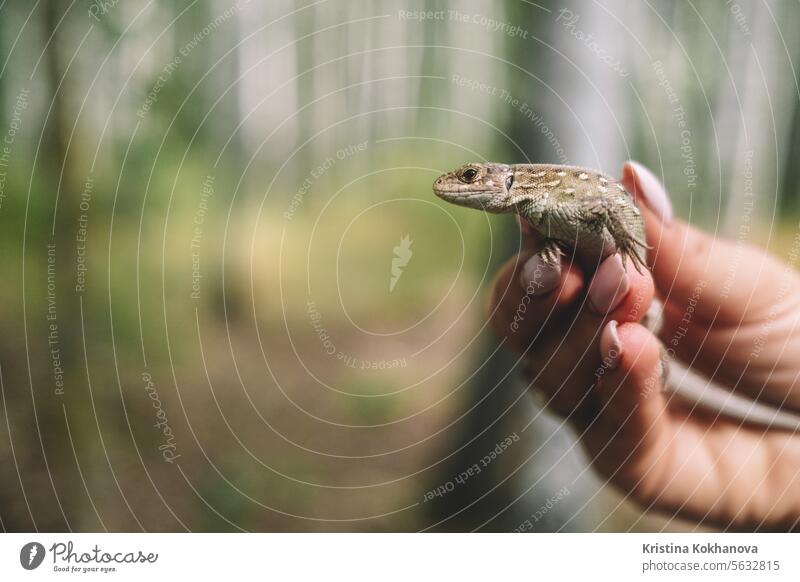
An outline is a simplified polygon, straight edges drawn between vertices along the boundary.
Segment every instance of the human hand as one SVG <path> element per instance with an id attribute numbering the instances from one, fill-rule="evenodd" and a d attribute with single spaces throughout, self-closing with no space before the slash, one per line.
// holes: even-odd
<path id="1" fill-rule="evenodd" d="M 572 422 L 596 469 L 641 505 L 733 529 L 794 529 L 800 519 L 800 434 L 783 431 L 770 431 L 681 406 L 661 390 L 660 343 L 640 322 L 656 292 L 665 305 L 660 339 L 672 355 L 720 383 L 758 399 L 800 410 L 800 325 L 800 279 L 795 272 L 763 251 L 709 236 L 672 217 L 667 195 L 659 180 L 641 165 L 629 162 L 623 169 L 622 183 L 636 197 L 645 218 L 652 271 L 640 274 L 629 264 L 626 270 L 616 254 L 603 262 L 590 279 L 583 267 L 564 258 L 560 270 L 546 270 L 533 256 L 537 247 L 533 233 L 523 225 L 526 249 L 507 263 L 498 273 L 490 308 L 492 324 L 499 337 L 524 357 L 533 384 L 546 395 L 548 406 Z"/>

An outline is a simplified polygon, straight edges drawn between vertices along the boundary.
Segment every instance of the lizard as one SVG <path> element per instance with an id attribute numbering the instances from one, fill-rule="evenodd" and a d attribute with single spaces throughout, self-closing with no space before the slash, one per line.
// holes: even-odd
<path id="1" fill-rule="evenodd" d="M 576 166 L 545 164 L 469 163 L 437 178 L 433 185 L 434 192 L 439 198 L 456 205 L 493 213 L 512 213 L 531 224 L 540 237 L 539 258 L 547 265 L 560 269 L 562 256 L 571 251 L 581 264 L 596 265 L 613 254 L 618 253 L 624 265 L 628 259 L 640 273 L 647 268 L 646 254 L 649 247 L 646 242 L 644 219 L 632 195 L 616 179 L 595 170 Z M 662 379 L 665 390 L 695 406 L 739 421 L 770 428 L 800 432 L 800 414 L 778 409 L 731 392 L 671 359 L 662 344 Z M 660 327 L 662 304 L 655 299 L 642 322 L 657 336 Z"/>

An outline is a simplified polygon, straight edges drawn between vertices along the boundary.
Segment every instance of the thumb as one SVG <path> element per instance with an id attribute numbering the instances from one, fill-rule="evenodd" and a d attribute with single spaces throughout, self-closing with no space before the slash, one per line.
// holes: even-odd
<path id="1" fill-rule="evenodd" d="M 649 170 L 637 162 L 629 161 L 624 164 L 621 182 L 639 204 L 645 220 L 648 243 L 653 247 L 649 257 L 656 287 L 665 299 L 682 307 L 693 300 L 696 315 L 707 320 L 715 319 L 720 323 L 740 323 L 745 310 L 752 315 L 770 307 L 774 294 L 764 289 L 764 283 L 781 274 L 781 265 L 764 252 L 746 245 L 714 237 L 678 219 L 673 219 L 670 201 L 663 183 Z"/>

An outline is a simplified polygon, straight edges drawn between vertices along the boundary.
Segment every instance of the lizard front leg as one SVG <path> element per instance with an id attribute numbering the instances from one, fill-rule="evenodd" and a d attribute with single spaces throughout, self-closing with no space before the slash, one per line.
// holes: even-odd
<path id="1" fill-rule="evenodd" d="M 560 244 L 556 239 L 544 238 L 541 243 L 541 247 L 537 253 L 541 261 L 541 264 L 548 268 L 555 269 L 559 269 L 560 267 L 561 258 L 564 252 Z"/>
<path id="2" fill-rule="evenodd" d="M 526 294 L 530 295 L 543 288 L 542 278 L 544 270 L 552 270 L 560 274 L 561 264 L 561 258 L 564 252 L 559 243 L 553 239 L 541 239 L 541 246 L 534 256 L 539 257 L 538 265 L 533 273 L 526 272 L 523 284 L 526 289 Z"/>
<path id="3" fill-rule="evenodd" d="M 517 209 L 517 213 L 520 219 L 526 224 L 533 228 L 538 234 L 540 247 L 537 254 L 540 259 L 540 263 L 544 266 L 551 269 L 560 269 L 560 264 L 561 258 L 564 254 L 561 242 L 550 235 L 549 221 L 545 212 L 541 201 L 531 199 L 523 202 Z"/>

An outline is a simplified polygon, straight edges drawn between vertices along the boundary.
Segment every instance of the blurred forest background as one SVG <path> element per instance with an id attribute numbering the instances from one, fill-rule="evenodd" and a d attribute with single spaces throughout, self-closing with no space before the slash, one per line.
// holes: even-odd
<path id="1" fill-rule="evenodd" d="M 800 6 L 795 2 L 528 2 L 205 0 L 7 0 L 0 2 L 0 227 L 2 267 L 0 357 L 0 525 L 4 530 L 291 531 L 475 530 L 514 531 L 527 520 L 535 531 L 686 529 L 692 525 L 641 513 L 591 474 L 568 428 L 536 407 L 511 358 L 486 331 L 484 308 L 493 273 L 521 244 L 514 220 L 450 207 L 431 196 L 434 177 L 467 161 L 550 162 L 587 165 L 617 175 L 625 159 L 639 159 L 664 178 L 679 215 L 711 231 L 786 252 L 796 230 L 800 183 L 800 117 L 798 81 Z"/>

